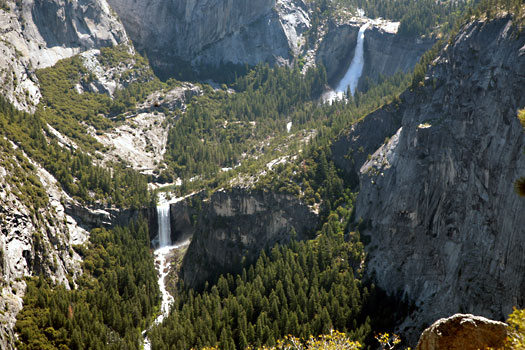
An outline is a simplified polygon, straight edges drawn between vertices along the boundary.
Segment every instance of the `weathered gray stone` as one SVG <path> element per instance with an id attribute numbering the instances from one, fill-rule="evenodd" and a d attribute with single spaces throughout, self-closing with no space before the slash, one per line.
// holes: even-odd
<path id="1" fill-rule="evenodd" d="M 0 10 L 0 68 L 0 93 L 5 96 L 18 108 L 32 111 L 41 97 L 34 69 L 52 66 L 60 59 L 69 57 L 89 49 L 111 46 L 128 41 L 124 28 L 118 20 L 112 13 L 110 8 L 105 0 L 76 0 L 72 1 L 60 0 L 25 0 L 23 1 L 7 1 L 10 11 Z"/>
<path id="2" fill-rule="evenodd" d="M 63 284 L 69 289 L 69 277 L 75 279 L 80 272 L 80 256 L 72 250 L 72 245 L 85 243 L 88 236 L 86 231 L 79 227 L 73 218 L 66 213 L 62 200 L 67 197 L 50 174 L 35 163 L 36 174 L 47 191 L 50 200 L 46 207 L 38 209 L 40 215 L 46 220 L 37 220 L 26 203 L 19 198 L 13 184 L 2 181 L 0 188 L 0 308 L 0 349 L 13 349 L 15 339 L 13 330 L 16 320 L 16 316 L 22 307 L 22 299 L 25 293 L 26 284 L 24 276 L 45 275 L 55 282 Z M 0 164 L 0 179 L 5 179 L 10 173 L 11 169 Z"/>
<path id="3" fill-rule="evenodd" d="M 302 33 L 309 28 L 309 19 L 306 6 L 302 0 L 259 0 L 255 1 L 233 0 L 188 0 L 148 1 L 109 0 L 110 4 L 119 15 L 136 47 L 140 50 L 146 52 L 151 62 L 158 71 L 168 71 L 174 68 L 175 61 L 182 61 L 198 65 L 209 65 L 216 66 L 222 63 L 246 64 L 253 65 L 261 62 L 276 63 L 289 63 L 302 44 Z"/>
<path id="4" fill-rule="evenodd" d="M 401 99 L 402 120 L 398 135 L 381 147 L 360 169 L 360 191 L 356 204 L 356 220 L 364 220 L 362 235 L 370 239 L 367 249 L 369 274 L 374 277 L 378 286 L 395 295 L 401 295 L 414 303 L 417 310 L 399 328 L 413 341 L 425 325 L 438 318 L 458 312 L 474 313 L 497 319 L 505 319 L 514 306 L 525 307 L 525 234 L 525 200 L 514 193 L 513 182 L 525 173 L 525 134 L 516 117 L 517 109 L 525 107 L 525 56 L 520 51 L 525 44 L 525 36 L 516 32 L 509 16 L 488 22 L 477 21 L 462 28 L 456 38 L 441 52 L 428 71 L 425 86 L 404 94 Z"/>
<path id="5" fill-rule="evenodd" d="M 364 51 L 365 63 L 363 69 L 362 77 L 367 77 L 376 82 L 380 76 L 390 76 L 399 71 L 406 73 L 412 71 L 424 53 L 432 47 L 435 42 L 435 39 L 425 39 L 415 36 L 403 36 L 386 31 L 380 27 L 375 26 L 366 32 L 364 44 Z"/>
<path id="6" fill-rule="evenodd" d="M 211 282 L 222 273 L 239 273 L 245 264 L 253 263 L 258 257 L 262 250 L 273 247 L 277 243 L 284 243 L 290 241 L 290 232 L 292 228 L 297 232 L 297 239 L 305 239 L 317 225 L 317 215 L 295 197 L 290 195 L 269 193 L 260 191 L 249 191 L 237 188 L 227 192 L 222 191 L 214 193 L 208 202 L 203 202 L 201 208 L 196 212 L 194 223 L 195 227 L 192 240 L 182 264 L 181 275 L 185 283 L 192 287 L 201 288 L 207 280 Z M 176 227 L 188 228 L 187 221 L 182 219 Z"/>
<path id="7" fill-rule="evenodd" d="M 507 332 L 507 326 L 505 323 L 491 320 L 486 318 L 469 314 L 457 314 L 448 318 L 440 319 L 433 324 L 422 333 L 416 348 L 416 350 L 476 350 L 489 348 L 498 349 L 503 347 Z"/>
<path id="8" fill-rule="evenodd" d="M 368 22 L 371 26 L 365 31 L 364 48 L 364 64 L 361 82 L 362 86 L 363 78 L 368 78 L 376 82 L 380 76 L 391 76 L 398 71 L 405 72 L 411 71 L 422 55 L 426 51 L 434 44 L 435 40 L 431 39 L 424 40 L 416 36 L 408 37 L 397 34 L 397 27 L 399 23 L 382 20 L 373 20 L 357 17 L 338 23 L 331 21 L 327 24 L 326 33 L 321 40 L 315 60 L 325 66 L 329 83 L 335 87 L 344 75 L 352 61 L 359 29 L 363 24 Z"/>

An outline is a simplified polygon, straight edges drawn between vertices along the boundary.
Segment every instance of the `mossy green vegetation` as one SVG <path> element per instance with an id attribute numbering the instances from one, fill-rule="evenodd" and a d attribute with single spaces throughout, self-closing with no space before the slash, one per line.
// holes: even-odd
<path id="1" fill-rule="evenodd" d="M 16 345 L 19 350 L 40 349 L 140 349 L 142 342 L 141 330 L 145 328 L 152 319 L 159 301 L 159 292 L 155 270 L 149 246 L 148 223 L 144 220 L 140 220 L 126 228 L 118 227 L 110 231 L 103 229 L 96 229 L 91 232 L 90 241 L 87 247 L 78 247 L 77 250 L 83 255 L 84 261 L 83 268 L 84 274 L 77 279 L 76 284 L 70 283 L 71 291 L 60 285 L 54 286 L 43 276 L 28 279 L 24 307 L 17 317 L 16 330 L 19 336 Z"/>
<path id="2" fill-rule="evenodd" d="M 80 150 L 61 145 L 55 135 L 51 132 L 39 113 L 29 114 L 16 110 L 0 96 L 0 135 L 6 138 L 2 141 L 2 147 L 6 153 L 1 157 L 13 159 L 9 163 L 18 163 L 12 166 L 15 171 L 11 175 L 15 178 L 7 178 L 8 183 L 22 188 L 27 202 L 33 201 L 32 207 L 42 207 L 47 201 L 47 197 L 33 171 L 33 167 L 21 152 L 23 150 L 28 157 L 39 164 L 53 175 L 68 194 L 85 203 L 102 203 L 114 205 L 121 207 L 141 207 L 149 204 L 152 197 L 148 190 L 146 177 L 122 165 L 114 164 L 107 167 L 95 165 L 91 156 Z M 12 147 L 6 139 L 12 141 L 20 150 L 11 151 Z M 16 171 L 20 166 L 29 171 Z M 11 157 L 16 154 L 16 160 Z"/>

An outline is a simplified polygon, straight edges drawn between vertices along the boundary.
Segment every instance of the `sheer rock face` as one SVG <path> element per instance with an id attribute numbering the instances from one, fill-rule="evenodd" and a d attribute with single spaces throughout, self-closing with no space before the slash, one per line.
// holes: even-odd
<path id="1" fill-rule="evenodd" d="M 354 55 L 358 31 L 362 23 L 353 23 L 337 24 L 330 22 L 328 26 L 327 31 L 320 43 L 316 57 L 317 63 L 322 63 L 325 67 L 329 83 L 335 87 L 344 75 L 350 64 Z"/>
<path id="2" fill-rule="evenodd" d="M 347 168 L 359 170 L 361 188 L 356 203 L 356 220 L 363 220 L 362 236 L 368 239 L 368 271 L 380 287 L 392 294 L 402 296 L 413 303 L 416 311 L 399 328 L 414 343 L 421 329 L 436 319 L 458 312 L 475 313 L 495 319 L 504 319 L 512 310 L 512 306 L 525 307 L 525 234 L 525 201 L 514 192 L 513 185 L 516 179 L 525 174 L 525 132 L 516 117 L 517 109 L 525 107 L 525 36 L 516 32 L 511 19 L 506 17 L 488 22 L 476 21 L 464 27 L 457 36 L 441 53 L 429 68 L 424 86 L 404 94 L 399 101 L 368 117 L 340 140 L 336 156 L 344 165 L 346 155 L 356 154 L 357 146 L 364 150 L 374 149 L 385 134 L 391 138 L 370 157 L 349 157 Z M 358 130 L 371 132 L 374 136 L 368 144 L 365 134 L 358 134 Z"/>
<path id="3" fill-rule="evenodd" d="M 297 234 L 297 239 L 305 239 L 317 225 L 317 215 L 312 212 L 294 196 L 256 191 L 248 191 L 241 189 L 234 189 L 230 192 L 216 192 L 208 202 L 203 202 L 194 222 L 196 222 L 192 240 L 182 264 L 181 273 L 184 282 L 191 287 L 202 288 L 207 280 L 211 282 L 222 273 L 240 273 L 244 265 L 255 262 L 262 250 L 273 247 L 277 243 L 284 243 L 290 241 L 290 232 L 293 228 Z M 186 225 L 179 224 L 183 232 Z M 175 231 L 179 231 L 178 226 L 172 227 Z"/>
<path id="4" fill-rule="evenodd" d="M 359 183 L 359 172 L 362 165 L 367 161 L 368 157 L 372 154 L 389 138 L 400 128 L 402 116 L 405 106 L 393 103 L 370 114 L 360 121 L 352 125 L 350 129 L 343 133 L 333 142 L 332 149 L 332 159 L 336 165 L 344 171 L 346 175 L 351 181 L 351 185 L 356 187 Z"/>
<path id="5" fill-rule="evenodd" d="M 457 314 L 447 318 L 438 320 L 423 332 L 417 345 L 416 350 L 474 350 L 490 348 L 497 349 L 502 348 L 507 334 L 507 326 L 505 323 L 491 320 L 483 317 L 475 316 L 468 314 Z"/>
<path id="6" fill-rule="evenodd" d="M 301 0 L 258 0 L 254 1 L 234 0 L 159 0 L 149 1 L 109 0 L 110 5 L 119 15 L 136 47 L 145 52 L 157 71 L 169 72 L 174 66 L 174 60 L 188 62 L 195 66 L 204 65 L 216 66 L 222 63 L 246 64 L 253 65 L 260 62 L 277 63 L 291 62 L 293 55 L 302 47 L 302 33 L 310 27 L 306 4 Z"/>
<path id="7" fill-rule="evenodd" d="M 422 39 L 416 36 L 402 36 L 378 26 L 375 26 L 365 32 L 364 49 L 365 64 L 364 64 L 362 76 L 367 77 L 375 81 L 382 75 L 387 76 L 393 75 L 398 71 L 406 73 L 411 71 L 419 61 L 422 55 L 434 45 L 435 39 Z"/>
<path id="8" fill-rule="evenodd" d="M 10 11 L 0 10 L 0 86 L 0 92 L 10 100 L 17 108 L 32 111 L 41 97 L 34 69 L 52 66 L 60 59 L 69 57 L 89 49 L 110 46 L 128 41 L 124 28 L 115 16 L 113 16 L 106 0 L 75 0 L 71 1 L 61 0 L 23 0 L 17 6 L 14 1 L 7 1 Z"/>

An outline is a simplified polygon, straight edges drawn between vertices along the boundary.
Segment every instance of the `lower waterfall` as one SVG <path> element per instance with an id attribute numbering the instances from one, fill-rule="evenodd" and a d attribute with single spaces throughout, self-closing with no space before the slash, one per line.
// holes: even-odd
<path id="1" fill-rule="evenodd" d="M 187 246 L 189 244 L 189 240 L 183 242 L 175 245 L 171 245 L 171 232 L 170 209 L 170 203 L 164 203 L 158 206 L 157 205 L 158 227 L 158 248 L 154 251 L 155 261 L 155 265 L 159 276 L 158 283 L 162 298 L 159 313 L 153 324 L 160 324 L 168 314 L 170 307 L 174 300 L 167 290 L 165 279 L 169 272 L 169 255 L 173 250 Z M 151 345 L 147 335 L 147 329 L 142 332 L 144 339 L 144 350 L 151 350 Z"/>
<path id="2" fill-rule="evenodd" d="M 164 203 L 158 206 L 157 205 L 158 227 L 158 232 L 159 248 L 167 246 L 171 243 L 171 234 L 170 211 L 170 203 Z"/>

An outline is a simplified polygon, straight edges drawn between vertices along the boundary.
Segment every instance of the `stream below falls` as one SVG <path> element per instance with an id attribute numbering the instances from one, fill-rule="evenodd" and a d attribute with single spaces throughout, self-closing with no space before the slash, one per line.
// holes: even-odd
<path id="1" fill-rule="evenodd" d="M 173 251 L 189 245 L 190 241 L 187 240 L 178 244 L 171 244 L 170 203 L 164 203 L 158 206 L 157 205 L 158 227 L 158 238 L 159 246 L 154 252 L 155 264 L 158 274 L 158 283 L 162 298 L 159 313 L 152 325 L 160 324 L 169 313 L 170 307 L 174 300 L 172 295 L 167 291 L 165 279 L 169 272 L 169 258 Z M 142 332 L 144 340 L 144 350 L 151 350 L 151 343 L 147 336 L 148 328 Z"/>

